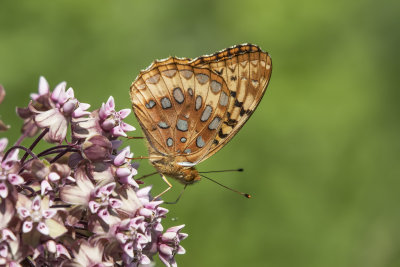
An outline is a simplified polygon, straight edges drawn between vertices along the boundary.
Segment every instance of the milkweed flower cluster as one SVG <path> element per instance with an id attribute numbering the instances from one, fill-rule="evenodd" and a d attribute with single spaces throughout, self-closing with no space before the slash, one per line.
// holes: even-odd
<path id="1" fill-rule="evenodd" d="M 23 119 L 22 134 L 13 146 L 9 146 L 7 138 L 0 138 L 0 266 L 152 266 L 153 257 L 158 254 L 162 262 L 167 266 L 177 266 L 174 255 L 186 253 L 180 242 L 188 236 L 180 232 L 184 225 L 172 227 L 164 231 L 162 221 L 169 211 L 160 205 L 164 202 L 150 195 L 151 186 L 141 187 L 139 181 L 135 180 L 138 165 L 131 161 L 133 154 L 129 147 L 121 148 L 122 141 L 117 139 L 136 129 L 123 121 L 130 113 L 130 108 L 116 111 L 113 96 L 97 110 L 89 112 L 90 105 L 76 100 L 73 88 L 67 88 L 65 82 L 60 83 L 51 91 L 48 83 L 44 77 L 40 77 L 38 93 L 31 94 L 31 100 L 26 108 L 17 108 L 17 114 Z M 33 152 L 36 145 L 43 140 L 54 145 L 40 152 Z M 21 145 L 24 138 L 38 136 L 28 148 Z M 0 131 L 5 131 L 10 127 L 0 119 Z M 0 104 L 5 96 L 5 89 L 0 84 Z"/>

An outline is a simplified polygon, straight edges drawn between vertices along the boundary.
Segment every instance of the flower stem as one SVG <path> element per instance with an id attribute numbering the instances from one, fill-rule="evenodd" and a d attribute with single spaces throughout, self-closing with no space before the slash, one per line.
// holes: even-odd
<path id="1" fill-rule="evenodd" d="M 35 126 L 35 124 L 32 124 L 29 129 L 23 132 L 23 133 L 18 139 L 15 143 L 14 146 L 19 145 L 21 144 L 23 140 L 27 137 L 29 132 L 31 132 L 31 131 Z"/>
<path id="2" fill-rule="evenodd" d="M 16 146 L 11 147 L 5 154 L 3 158 L 3 161 L 6 160 L 6 159 L 11 152 L 12 151 L 16 149 L 20 149 L 24 150 L 27 155 L 31 155 L 33 158 L 37 158 L 37 156 L 29 149 L 19 145 L 14 145 Z"/>
<path id="3" fill-rule="evenodd" d="M 50 130 L 47 128 L 42 131 L 42 132 L 38 137 L 31 145 L 29 148 L 30 151 L 34 150 L 33 149 L 47 133 Z M 23 156 L 20 161 L 23 166 L 24 161 L 25 161 L 29 154 L 26 152 Z"/>

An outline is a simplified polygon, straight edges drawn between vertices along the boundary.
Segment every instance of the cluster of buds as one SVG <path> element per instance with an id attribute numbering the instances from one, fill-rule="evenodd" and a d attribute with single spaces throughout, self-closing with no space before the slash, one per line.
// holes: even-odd
<path id="1" fill-rule="evenodd" d="M 141 187 L 135 177 L 137 173 L 137 163 L 131 161 L 133 154 L 130 147 L 120 148 L 123 142 L 117 139 L 128 135 L 125 133 L 136 129 L 122 120 L 130 114 L 130 108 L 116 111 L 113 96 L 98 109 L 92 112 L 88 111 L 90 105 L 76 100 L 73 88 L 66 89 L 66 82 L 59 83 L 52 92 L 45 77 L 40 77 L 38 93 L 31 94 L 31 101 L 27 107 L 17 109 L 17 114 L 23 119 L 22 134 L 13 146 L 9 146 L 7 138 L 0 138 L 0 266 L 151 266 L 156 254 L 166 266 L 177 266 L 174 255 L 186 253 L 180 243 L 188 235 L 180 232 L 184 225 L 172 227 L 165 231 L 161 221 L 169 211 L 160 205 L 164 202 L 150 195 L 151 186 Z M 42 140 L 54 145 L 40 152 L 34 152 L 34 148 Z M 21 145 L 24 139 L 38 135 L 29 148 Z M 0 104 L 3 100 L 5 95 L 4 88 L 0 84 Z M 0 120 L 0 131 L 5 131 L 10 127 Z"/>

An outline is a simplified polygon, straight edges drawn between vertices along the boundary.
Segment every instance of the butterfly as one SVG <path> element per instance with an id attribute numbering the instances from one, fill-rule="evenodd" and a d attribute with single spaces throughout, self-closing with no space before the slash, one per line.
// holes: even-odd
<path id="1" fill-rule="evenodd" d="M 231 140 L 249 118 L 256 108 L 264 95 L 271 75 L 272 65 L 270 56 L 255 45 L 247 44 L 233 46 L 211 55 L 203 56 L 193 59 L 170 57 L 163 60 L 156 60 L 146 69 L 140 72 L 130 88 L 130 96 L 135 114 L 147 140 L 150 161 L 169 186 L 163 193 L 172 187 L 165 176 L 174 178 L 185 185 L 192 184 L 200 180 L 200 175 L 194 166 L 207 159 L 218 151 Z"/>

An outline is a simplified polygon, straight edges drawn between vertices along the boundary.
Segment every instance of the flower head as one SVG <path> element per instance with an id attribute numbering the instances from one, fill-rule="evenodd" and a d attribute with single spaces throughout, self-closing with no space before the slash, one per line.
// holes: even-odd
<path id="1" fill-rule="evenodd" d="M 131 110 L 129 109 L 123 109 L 117 112 L 115 109 L 115 104 L 114 99 L 111 95 L 107 102 L 102 104 L 102 106 L 99 111 L 100 123 L 102 129 L 106 132 L 110 132 L 112 136 L 116 137 L 121 136 L 127 137 L 126 132 L 135 130 L 134 127 L 122 121 L 130 114 Z"/>
<path id="2" fill-rule="evenodd" d="M 158 241 L 158 246 L 159 256 L 162 261 L 166 266 L 170 266 L 174 267 L 178 265 L 173 257 L 177 254 L 184 254 L 186 251 L 180 244 L 181 241 L 185 239 L 188 235 L 184 233 L 180 233 L 180 231 L 185 225 L 179 225 L 181 226 L 170 227 L 166 232 L 159 236 Z"/>
<path id="3" fill-rule="evenodd" d="M 24 121 L 21 135 L 13 146 L 8 147 L 8 139 L 0 138 L 0 266 L 19 266 L 28 262 L 37 266 L 125 266 L 134 267 L 150 265 L 154 256 L 158 253 L 162 261 L 168 266 L 176 266 L 174 256 L 185 252 L 180 243 L 187 235 L 179 232 L 183 226 L 168 229 L 164 234 L 162 222 L 169 210 L 162 207 L 163 201 L 155 200 L 150 193 L 152 186 L 139 188 L 141 183 L 135 180 L 138 171 L 138 163 L 132 162 L 133 154 L 129 146 L 121 149 L 122 140 L 117 139 L 135 128 L 123 121 L 130 114 L 130 109 L 115 110 L 115 104 L 113 96 L 97 110 L 88 112 L 89 105 L 81 102 L 77 99 L 72 88 L 67 89 L 65 82 L 61 82 L 51 92 L 49 84 L 44 77 L 40 77 L 38 91 L 30 95 L 31 100 L 27 108 L 17 108 L 17 113 Z M 21 145 L 25 137 L 33 137 L 40 129 L 42 133 L 27 147 Z M 54 144 L 41 151 L 35 146 L 42 141 Z M 0 85 L 0 104 L 4 97 L 4 90 Z M 66 137 L 70 131 L 71 138 Z"/>

